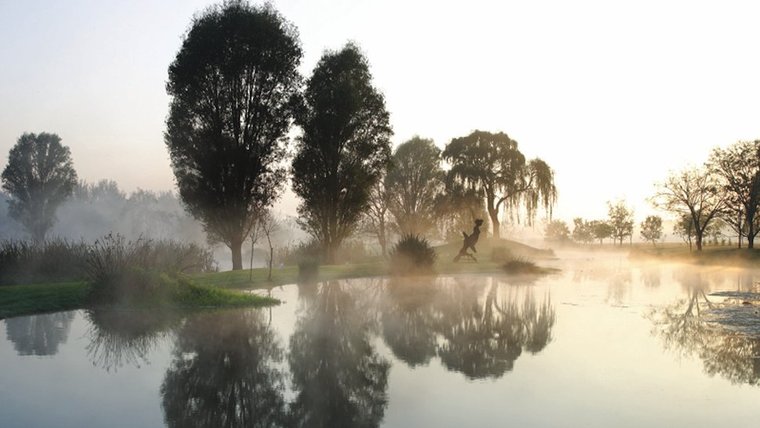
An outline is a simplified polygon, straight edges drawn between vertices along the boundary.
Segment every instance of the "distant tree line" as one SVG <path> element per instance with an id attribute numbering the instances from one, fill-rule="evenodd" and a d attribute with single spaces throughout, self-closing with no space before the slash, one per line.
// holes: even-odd
<path id="1" fill-rule="evenodd" d="M 119 188 L 116 182 L 109 180 L 102 180 L 96 183 L 90 183 L 80 180 L 72 188 L 70 196 L 59 204 L 55 212 L 54 223 L 45 231 L 44 240 L 52 237 L 91 242 L 109 233 L 118 234 L 128 239 L 136 239 L 140 237 L 154 239 L 171 239 L 202 244 L 206 242 L 202 227 L 199 223 L 186 213 L 177 195 L 170 191 L 158 192 L 139 189 L 128 194 Z M 21 219 L 17 220 L 4 203 L 0 202 L 0 239 L 24 239 L 32 234 Z M 14 201 L 10 195 L 0 192 L 0 201 Z"/>
<path id="2" fill-rule="evenodd" d="M 633 209 L 627 206 L 624 201 L 620 200 L 613 203 L 608 201 L 608 219 L 587 220 L 579 217 L 574 219 L 572 232 L 563 220 L 555 220 L 548 222 L 545 231 L 545 240 L 555 242 L 567 242 L 572 241 L 582 244 L 589 244 L 597 241 L 602 245 L 605 239 L 609 239 L 621 246 L 625 240 L 632 240 L 634 226 Z M 646 236 L 652 236 L 655 241 L 662 237 L 653 232 Z M 644 228 L 644 223 L 642 223 L 642 231 Z"/>
<path id="3" fill-rule="evenodd" d="M 723 228 L 729 228 L 738 238 L 738 247 L 742 248 L 742 240 L 746 238 L 748 248 L 754 248 L 754 240 L 760 230 L 760 220 L 757 214 L 760 203 L 760 140 L 737 142 L 726 148 L 715 148 L 704 165 L 672 173 L 661 183 L 652 199 L 654 205 L 677 215 L 676 231 L 691 245 L 693 239 L 697 251 L 701 251 L 706 237 L 713 235 L 715 241 Z"/>

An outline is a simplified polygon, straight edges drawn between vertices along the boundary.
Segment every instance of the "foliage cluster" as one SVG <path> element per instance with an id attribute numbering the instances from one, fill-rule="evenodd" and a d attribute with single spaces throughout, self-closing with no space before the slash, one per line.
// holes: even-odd
<path id="1" fill-rule="evenodd" d="M 570 233 L 569 229 L 567 225 L 564 221 L 558 220 L 553 220 L 548 222 L 545 229 L 545 240 L 551 242 L 558 243 L 562 243 L 570 241 Z"/>
<path id="2" fill-rule="evenodd" d="M 132 241 L 121 236 L 110 234 L 96 242 L 88 249 L 84 273 L 91 286 L 91 300 L 98 302 L 110 303 L 153 298 L 160 293 L 171 291 L 173 282 L 172 278 L 182 273 L 206 272 L 215 270 L 213 255 L 208 251 L 194 244 L 185 244 L 168 241 L 155 241 L 140 239 Z"/>
<path id="3" fill-rule="evenodd" d="M 61 139 L 57 134 L 43 133 L 38 134 L 24 133 L 10 150 L 7 164 L 2 173 L 2 188 L 13 197 L 8 201 L 9 215 L 24 225 L 35 242 L 42 242 L 55 221 L 56 208 L 71 194 L 78 179 L 73 166 L 69 148 L 61 144 Z"/>
<path id="4" fill-rule="evenodd" d="M 434 264 L 436 260 L 436 252 L 425 238 L 422 238 L 417 235 L 405 235 L 395 244 L 390 253 L 390 269 L 392 274 L 399 275 L 423 274 L 432 272 Z"/>
<path id="5" fill-rule="evenodd" d="M 39 242 L 13 240 L 0 242 L 0 285 L 30 283 L 36 283 L 52 281 L 67 281 L 81 278 L 88 247 L 84 242 L 75 242 L 59 239 Z"/>
<path id="6" fill-rule="evenodd" d="M 760 219 L 757 215 L 760 204 L 760 140 L 753 141 L 740 141 L 726 148 L 715 148 L 703 166 L 691 167 L 670 174 L 665 181 L 659 184 L 656 194 L 651 199 L 654 205 L 674 213 L 677 217 L 676 231 L 689 242 L 690 248 L 693 236 L 697 251 L 701 251 L 704 239 L 725 226 L 729 226 L 738 237 L 739 248 L 742 244 L 742 238 L 746 238 L 748 248 L 754 248 L 754 239 L 760 230 Z"/>

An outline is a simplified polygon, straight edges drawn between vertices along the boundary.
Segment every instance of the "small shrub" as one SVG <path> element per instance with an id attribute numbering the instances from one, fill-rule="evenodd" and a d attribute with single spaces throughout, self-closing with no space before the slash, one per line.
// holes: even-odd
<path id="1" fill-rule="evenodd" d="M 431 272 L 436 259 L 436 253 L 427 240 L 416 235 L 405 235 L 399 242 L 395 244 L 390 253 L 390 264 L 392 273 L 404 275 Z"/>
<path id="2" fill-rule="evenodd" d="M 321 248 L 319 244 L 316 240 L 311 240 L 306 242 L 302 242 L 292 248 L 288 248 L 283 257 L 284 263 L 290 265 L 296 264 L 299 269 L 299 282 L 309 282 L 315 280 L 317 277 L 321 260 Z"/>
<path id="3" fill-rule="evenodd" d="M 518 274 L 533 274 L 542 273 L 545 271 L 533 262 L 526 259 L 518 258 L 512 258 L 504 263 L 503 268 L 507 273 Z"/>

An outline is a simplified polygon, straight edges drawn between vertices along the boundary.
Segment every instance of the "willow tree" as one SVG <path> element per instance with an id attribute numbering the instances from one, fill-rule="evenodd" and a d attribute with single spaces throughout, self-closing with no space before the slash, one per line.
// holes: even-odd
<path id="1" fill-rule="evenodd" d="M 195 18 L 174 61 L 169 68 L 168 94 L 172 98 L 165 137 L 180 195 L 190 213 L 203 223 L 210 240 L 222 242 L 231 249 L 233 269 L 242 269 L 241 247 L 253 224 L 256 214 L 273 202 L 285 182 L 285 171 L 281 164 L 285 143 L 295 109 L 295 100 L 302 80 L 297 70 L 302 54 L 295 28 L 269 6 L 255 7 L 241 1 L 233 1 L 209 9 Z"/>
<path id="2" fill-rule="evenodd" d="M 449 172 L 450 178 L 459 182 L 468 187 L 482 190 L 486 197 L 487 211 L 492 223 L 494 237 L 500 237 L 500 213 L 502 208 L 514 215 L 521 209 L 525 210 L 527 224 L 532 224 L 538 210 L 542 208 L 549 214 L 556 201 L 557 193 L 553 170 L 542 160 L 538 158 L 526 161 L 525 156 L 519 151 L 517 143 L 503 132 L 493 133 L 482 131 L 475 131 L 468 136 L 452 139 L 443 152 L 443 158 L 452 165 Z"/>
<path id="3" fill-rule="evenodd" d="M 339 51 L 329 51 L 322 56 L 307 84 L 304 96 L 304 107 L 297 120 L 303 131 L 297 142 L 296 152 L 292 165 L 292 189 L 302 200 L 298 210 L 301 224 L 320 244 L 327 263 L 336 262 L 337 252 L 344 239 L 353 231 L 369 204 L 371 189 L 381 177 L 389 160 L 391 130 L 383 96 L 372 86 L 368 63 L 356 45 L 349 44 Z"/>
<path id="4" fill-rule="evenodd" d="M 27 230 L 35 242 L 43 241 L 47 233 L 56 221 L 56 211 L 63 201 L 71 195 L 77 183 L 77 177 L 71 158 L 69 148 L 61 144 L 61 139 L 58 135 L 44 132 L 39 134 L 27 133 L 23 134 L 9 152 L 8 162 L 2 173 L 2 187 L 11 197 L 8 208 L 10 217 L 20 222 Z"/>

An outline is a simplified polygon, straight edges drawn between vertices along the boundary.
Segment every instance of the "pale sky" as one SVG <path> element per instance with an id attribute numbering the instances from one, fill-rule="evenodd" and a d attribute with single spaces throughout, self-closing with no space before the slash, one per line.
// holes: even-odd
<path id="1" fill-rule="evenodd" d="M 476 129 L 507 132 L 528 157 L 540 156 L 555 169 L 560 198 L 554 213 L 561 219 L 606 217 L 606 201 L 624 198 L 635 207 L 637 222 L 652 211 L 645 200 L 670 170 L 704 162 L 713 147 L 760 137 L 760 61 L 757 30 L 760 3 L 749 1 L 457 1 L 282 0 L 271 2 L 299 31 L 304 53 L 302 72 L 307 77 L 325 49 L 338 49 L 351 39 L 360 45 L 369 60 L 375 84 L 385 95 L 397 145 L 416 134 L 433 139 L 439 147 Z M 23 132 L 56 132 L 71 149 L 78 176 L 92 182 L 105 178 L 116 180 L 123 189 L 173 190 L 174 182 L 163 138 L 169 102 L 165 89 L 168 64 L 173 60 L 193 14 L 212 2 L 198 0 L 66 1 L 0 0 L 0 169 L 5 167 L 8 151 Z M 278 209 L 293 214 L 297 203 L 291 193 L 282 199 Z"/>

